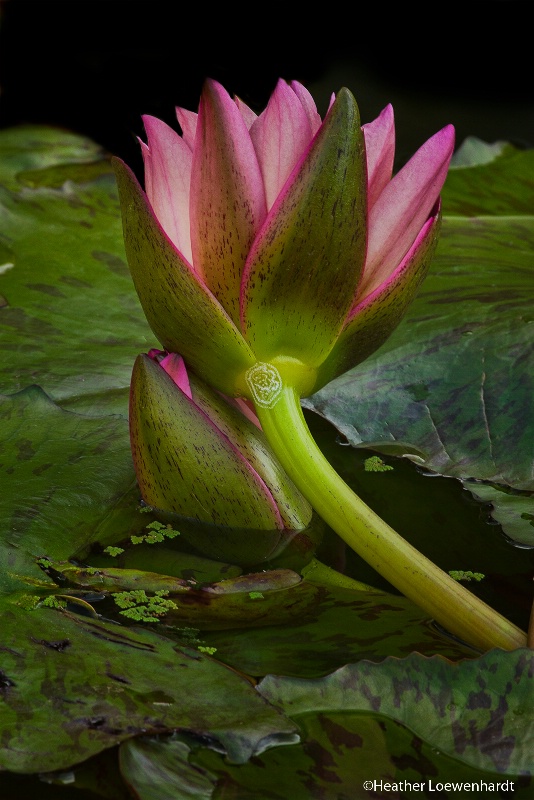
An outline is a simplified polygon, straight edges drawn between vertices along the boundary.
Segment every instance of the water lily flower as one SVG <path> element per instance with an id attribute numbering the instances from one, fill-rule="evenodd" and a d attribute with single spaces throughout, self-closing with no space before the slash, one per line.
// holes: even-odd
<path id="1" fill-rule="evenodd" d="M 433 135 L 395 175 L 393 109 L 388 105 L 374 122 L 361 126 L 355 98 L 345 87 L 336 94 L 322 121 L 310 93 L 298 82 L 279 81 L 264 111 L 257 115 L 241 100 L 232 98 L 216 80 L 206 81 L 197 114 L 178 108 L 181 136 L 159 119 L 144 117 L 147 141 L 141 144 L 145 169 L 145 192 L 124 162 L 114 159 L 122 213 L 126 253 L 134 283 L 149 324 L 166 352 L 181 354 L 188 370 L 225 395 L 252 401 L 264 436 L 287 474 L 326 523 L 385 578 L 452 633 L 480 648 L 525 646 L 526 635 L 450 577 L 395 532 L 349 488 L 324 457 L 307 427 L 299 401 L 371 354 L 385 341 L 402 317 L 428 269 L 440 227 L 440 194 L 454 148 L 454 129 L 450 124 Z M 216 474 L 224 481 L 221 428 L 208 437 L 207 415 L 199 428 L 202 444 L 186 452 L 172 423 L 178 389 L 170 378 L 163 392 L 162 369 L 145 358 L 133 378 L 133 448 L 144 493 L 154 492 L 154 504 L 174 496 L 177 474 L 193 475 L 192 495 L 199 489 L 198 462 L 207 465 L 213 453 Z M 258 483 L 255 491 L 265 525 L 274 523 L 281 506 L 271 493 Z M 154 407 L 136 417 L 146 400 L 149 373 L 158 385 Z M 229 501 L 238 517 L 241 512 L 237 479 L 231 477 Z M 183 405 L 190 417 L 201 402 L 193 396 Z M 198 493 L 198 514 L 209 499 L 209 491 Z M 256 476 L 245 467 L 251 487 Z M 146 453 L 155 469 L 142 463 Z"/>
<path id="2" fill-rule="evenodd" d="M 206 81 L 197 113 L 177 108 L 182 135 L 155 117 L 144 116 L 147 143 L 141 142 L 145 171 L 145 194 L 129 167 L 114 158 L 120 194 L 127 257 L 140 301 L 156 337 L 167 351 L 181 353 L 189 367 L 226 394 L 262 400 L 254 385 L 270 377 L 249 372 L 257 364 L 267 364 L 304 397 L 374 352 L 397 326 L 427 270 L 436 242 L 440 221 L 439 197 L 454 147 L 454 129 L 450 124 L 430 138 L 400 171 L 393 176 L 395 141 L 393 110 L 388 105 L 374 122 L 361 126 L 356 101 L 346 88 L 336 94 L 323 121 L 309 92 L 298 82 L 279 81 L 264 111 L 257 116 L 242 100 L 234 99 L 215 80 Z"/>
<path id="3" fill-rule="evenodd" d="M 137 358 L 132 375 L 130 398 L 130 433 L 133 459 L 142 498 L 150 506 L 215 525 L 262 530 L 302 530 L 310 523 L 312 508 L 284 472 L 266 441 L 252 412 L 248 408 L 244 414 L 239 406 L 211 389 L 195 376 L 188 373 L 180 355 L 152 351 Z"/>

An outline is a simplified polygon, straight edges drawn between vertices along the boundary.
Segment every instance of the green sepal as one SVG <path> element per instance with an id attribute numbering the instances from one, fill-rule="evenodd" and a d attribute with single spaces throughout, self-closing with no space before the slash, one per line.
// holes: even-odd
<path id="1" fill-rule="evenodd" d="M 348 89 L 342 89 L 338 94 L 304 160 L 298 167 L 295 175 L 273 208 L 253 247 L 245 268 L 243 291 L 243 332 L 259 361 L 270 362 L 278 356 L 293 357 L 309 367 L 318 367 L 329 353 L 351 307 L 364 261 L 366 248 L 366 169 L 365 146 L 356 102 Z"/>
<path id="2" fill-rule="evenodd" d="M 359 364 L 371 355 L 386 341 L 403 318 L 426 276 L 436 248 L 441 226 L 441 212 L 436 217 L 411 257 L 404 266 L 397 279 L 384 283 L 357 311 L 348 321 L 328 357 L 319 369 L 314 391 L 317 391 L 338 376 Z"/>
<path id="3" fill-rule="evenodd" d="M 236 381 L 256 360 L 242 336 L 218 301 L 205 286 L 167 237 L 157 221 L 146 196 L 133 173 L 120 159 L 113 158 L 112 163 L 116 174 L 122 213 L 124 239 L 128 262 L 137 293 L 149 324 L 162 346 L 170 352 L 179 352 L 188 365 L 212 385 L 229 395 L 239 394 Z"/>
<path id="4" fill-rule="evenodd" d="M 190 374 L 189 378 L 193 401 L 228 439 L 236 445 L 253 469 L 259 473 L 272 494 L 286 528 L 292 530 L 302 530 L 309 525 L 312 515 L 312 507 L 285 472 L 274 454 L 261 429 L 230 405 L 194 375 Z"/>

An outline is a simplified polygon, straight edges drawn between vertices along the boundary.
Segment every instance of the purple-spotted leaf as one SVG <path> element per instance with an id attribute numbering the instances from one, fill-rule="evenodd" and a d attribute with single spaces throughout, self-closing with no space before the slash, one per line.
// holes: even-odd
<path id="1" fill-rule="evenodd" d="M 120 747 L 120 768 L 126 783 L 139 800 L 169 800 L 169 798 L 195 798 L 195 800 L 213 800 L 217 785 L 217 776 L 189 762 L 191 749 L 184 737 L 175 736 L 158 741 L 154 738 L 140 737 Z"/>
<path id="2" fill-rule="evenodd" d="M 297 727 L 258 694 L 250 680 L 194 649 L 176 646 L 174 642 L 147 630 L 129 629 L 110 623 L 48 608 L 29 610 L 13 605 L 2 610 L 2 630 L 4 639 L 17 645 L 3 648 L 0 658 L 2 681 L 2 713 L 0 717 L 0 770 L 35 773 L 64 769 L 134 736 L 149 732 L 156 734 L 180 730 L 187 731 L 226 751 L 230 760 L 238 763 L 278 741 L 296 741 Z"/>
<path id="3" fill-rule="evenodd" d="M 311 714 L 327 715 L 342 709 L 345 714 L 364 712 L 388 718 L 405 726 L 425 743 L 441 753 L 472 767 L 505 776 L 524 775 L 531 778 L 534 773 L 534 753 L 532 747 L 534 724 L 532 709 L 534 705 L 534 653 L 526 648 L 510 652 L 493 650 L 476 660 L 467 660 L 455 665 L 438 657 L 427 659 L 415 652 L 403 660 L 389 658 L 378 664 L 365 661 L 348 665 L 327 676 L 313 681 L 270 675 L 263 679 L 257 688 L 262 695 L 297 722 Z"/>
<path id="4" fill-rule="evenodd" d="M 165 616 L 165 623 L 180 627 L 191 626 L 202 631 L 221 630 L 232 631 L 232 636 L 240 629 L 270 628 L 274 625 L 286 625 L 299 620 L 313 612 L 322 593 L 321 587 L 302 582 L 300 576 L 290 570 L 269 570 L 259 573 L 250 573 L 240 577 L 201 587 L 190 592 L 187 597 L 178 594 L 175 598 L 176 607 Z M 207 637 L 202 635 L 208 646 Z"/>
<path id="5" fill-rule="evenodd" d="M 508 216 L 532 216 L 534 204 L 534 149 L 521 150 L 504 141 L 488 143 L 474 137 L 468 137 L 454 155 L 452 164 L 458 168 L 450 170 L 443 191 L 446 214 L 454 216 L 473 217 L 488 215 L 497 217 Z"/>
<path id="6" fill-rule="evenodd" d="M 482 797 L 491 794 L 512 793 L 517 800 L 531 800 L 533 780 L 529 775 L 516 775 L 511 778 L 495 770 L 482 770 L 444 754 L 399 723 L 373 714 L 336 709 L 332 711 L 298 715 L 298 722 L 303 742 L 297 744 L 271 748 L 245 764 L 231 765 L 219 754 L 198 745 L 184 736 L 138 738 L 124 742 L 120 747 L 121 770 L 127 783 L 141 800 L 166 800 L 170 797 L 197 797 L 201 800 L 213 800 L 220 796 L 276 800 L 339 800 L 346 798 L 361 800 L 405 800 L 408 796 L 444 797 L 453 792 L 458 796 Z"/>
<path id="7" fill-rule="evenodd" d="M 280 674 L 311 678 L 323 675 L 341 664 L 367 659 L 377 661 L 389 656 L 403 657 L 415 650 L 429 656 L 436 654 L 455 660 L 477 656 L 473 650 L 445 637 L 435 629 L 422 611 L 405 598 L 376 591 L 372 592 L 314 584 L 311 577 L 291 592 L 295 602 L 301 594 L 302 609 L 305 596 L 311 597 L 311 586 L 316 587 L 314 604 L 310 603 L 306 613 L 294 618 L 287 616 L 283 624 L 271 628 L 236 631 L 229 637 L 213 630 L 205 635 L 206 642 L 217 648 L 218 658 L 237 669 L 255 675 Z"/>
<path id="8" fill-rule="evenodd" d="M 22 127 L 0 131 L 0 201 L 3 239 L 0 248 L 0 337 L 3 343 L 0 370 L 0 393 L 13 393 L 37 383 L 55 400 L 65 406 L 95 414 L 126 413 L 132 361 L 153 339 L 134 290 L 125 258 L 115 180 L 107 155 L 93 142 L 69 132 L 39 127 Z"/>
<path id="9" fill-rule="evenodd" d="M 0 498 L 0 543 L 2 563 L 10 567 L 0 571 L 0 591 L 16 589 L 18 574 L 43 578 L 33 561 L 43 554 L 56 559 L 68 559 L 79 549 L 88 547 L 99 538 L 101 529 L 107 529 L 106 543 L 127 536 L 131 531 L 138 499 L 130 453 L 127 421 L 119 415 L 94 417 L 61 410 L 39 387 L 32 386 L 12 396 L 0 396 L 0 422 L 2 433 L 0 444 L 0 476 L 3 488 Z"/>
<path id="10" fill-rule="evenodd" d="M 119 621 L 126 623 L 125 616 L 136 621 L 171 626 L 178 641 L 182 640 L 181 630 L 193 628 L 198 631 L 224 630 L 281 625 L 304 618 L 313 613 L 325 592 L 320 585 L 302 581 L 300 575 L 289 569 L 274 569 L 232 577 L 210 583 L 189 578 L 185 579 L 139 569 L 80 567 L 66 563 L 40 559 L 46 574 L 56 583 L 36 588 L 29 579 L 27 589 L 42 598 L 51 595 L 69 598 L 69 603 L 79 597 L 91 605 L 91 592 L 99 594 L 94 602 L 98 609 L 100 600 L 106 600 L 106 612 Z M 119 611 L 125 593 L 129 594 L 127 613 Z M 166 598 L 163 606 L 157 596 Z"/>

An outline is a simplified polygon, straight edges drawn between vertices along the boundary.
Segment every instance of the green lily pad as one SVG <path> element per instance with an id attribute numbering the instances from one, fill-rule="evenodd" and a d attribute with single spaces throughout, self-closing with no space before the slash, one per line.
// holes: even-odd
<path id="1" fill-rule="evenodd" d="M 0 392 L 13 393 L 37 382 L 54 400 L 70 407 L 98 414 L 114 412 L 126 413 L 131 370 L 136 355 L 154 345 L 154 340 L 135 294 L 125 259 L 115 180 L 109 163 L 100 149 L 90 141 L 72 134 L 49 129 L 28 127 L 0 132 L 0 205 L 3 210 L 2 237 L 4 269 L 0 275 L 0 291 L 4 299 L 0 315 L 0 334 L 4 343 L 0 382 Z"/>
<path id="2" fill-rule="evenodd" d="M 474 496 L 483 501 L 490 503 L 492 507 L 492 516 L 501 526 L 506 531 L 526 548 L 534 548 L 534 498 L 532 493 L 511 491 L 508 487 L 469 481 L 466 485 Z"/>
<path id="3" fill-rule="evenodd" d="M 180 632 L 183 626 L 192 626 L 203 631 L 270 626 L 304 618 L 317 605 L 323 592 L 319 585 L 303 581 L 296 572 L 286 569 L 270 570 L 231 577 L 216 582 L 199 584 L 193 579 L 182 579 L 163 574 L 131 569 L 81 567 L 40 558 L 38 562 L 54 584 L 38 586 L 32 581 L 28 581 L 35 595 L 63 599 L 74 602 L 78 599 L 86 604 L 89 596 L 89 609 L 96 615 L 90 604 L 90 596 L 96 592 L 98 602 L 108 599 L 104 612 L 116 617 L 120 614 L 139 622 L 162 623 Z"/>
<path id="4" fill-rule="evenodd" d="M 167 738 L 164 743 L 143 736 L 130 747 L 126 746 L 120 749 L 121 771 L 127 783 L 140 800 L 167 800 L 171 797 L 176 800 L 195 798 L 199 800 L 213 800 L 218 776 L 189 762 L 191 747 L 179 737 Z"/>
<path id="5" fill-rule="evenodd" d="M 346 666 L 327 676 L 313 681 L 269 675 L 257 686 L 261 694 L 296 720 L 309 714 L 329 714 L 343 709 L 346 714 L 366 712 L 389 718 L 406 726 L 423 741 L 442 753 L 467 765 L 501 775 L 523 775 L 532 777 L 534 770 L 534 753 L 532 747 L 534 720 L 532 713 L 534 702 L 534 653 L 525 649 L 510 653 L 494 650 L 475 661 L 467 660 L 455 665 L 437 657 L 426 659 L 415 653 L 402 660 L 388 658 L 379 665 L 364 661 Z"/>
<path id="6" fill-rule="evenodd" d="M 406 598 L 378 592 L 329 587 L 319 584 L 314 605 L 310 603 L 305 613 L 295 620 L 288 616 L 283 624 L 267 628 L 256 628 L 245 631 L 234 630 L 231 637 L 205 628 L 202 637 L 209 645 L 217 648 L 217 658 L 239 670 L 258 677 L 269 673 L 307 678 L 313 678 L 324 675 L 341 664 L 364 660 L 379 661 L 388 656 L 402 657 L 414 651 L 427 655 L 439 654 L 452 660 L 477 657 L 478 653 L 467 646 L 446 637 L 432 625 L 427 616 Z M 292 596 L 299 596 L 295 589 Z M 300 591 L 304 594 L 305 586 Z"/>
<path id="7" fill-rule="evenodd" d="M 3 709 L 0 718 L 0 769 L 28 773 L 64 769 L 124 740 L 146 732 L 161 733 L 183 730 L 202 737 L 211 746 L 225 750 L 230 760 L 239 763 L 278 741 L 295 742 L 296 727 L 261 697 L 247 678 L 190 648 L 180 647 L 148 630 L 134 630 L 64 612 L 41 608 L 30 611 L 13 606 L 2 613 L 3 640 L 14 642 L 13 648 L 4 647 L 0 655 Z"/>
<path id="8" fill-rule="evenodd" d="M 474 137 L 468 137 L 454 155 L 454 168 L 450 169 L 442 194 L 446 216 L 456 215 L 472 217 L 486 215 L 499 216 L 532 216 L 534 205 L 534 150 L 522 151 L 504 142 L 486 143 Z"/>
<path id="9" fill-rule="evenodd" d="M 18 191 L 22 183 L 28 186 L 48 185 L 50 181 L 40 177 L 49 175 L 52 169 L 55 173 L 59 169 L 68 171 L 67 177 L 88 165 L 99 163 L 107 157 L 101 147 L 91 140 L 64 129 L 41 126 L 19 126 L 1 130 L 0 143 L 2 156 L 0 170 L 2 184 L 10 191 Z"/>
<path id="10" fill-rule="evenodd" d="M 345 711 L 296 713 L 303 739 L 303 743 L 270 749 L 245 764 L 229 765 L 220 755 L 187 741 L 182 737 L 144 737 L 126 741 L 120 747 L 121 770 L 126 782 L 141 800 L 185 800 L 192 797 L 209 800 L 228 795 L 237 800 L 288 800 L 342 800 L 350 798 L 388 798 L 464 796 L 482 797 L 491 792 L 508 792 L 520 800 L 531 800 L 532 778 L 527 775 L 504 775 L 496 771 L 482 770 L 442 753 L 399 723 L 367 713 Z"/>
<path id="11" fill-rule="evenodd" d="M 62 410 L 38 387 L 32 386 L 11 396 L 0 396 L 0 416 L 2 423 L 1 462 L 0 469 L 4 490 L 0 499 L 0 542 L 5 551 L 4 564 L 10 564 L 10 574 L 37 575 L 33 559 L 43 555 L 59 559 L 71 557 L 77 549 L 95 540 L 99 525 L 112 512 L 115 505 L 136 484 L 129 453 L 128 425 L 125 419 L 119 416 L 91 417 Z M 0 571 L 0 586 L 8 590 L 14 586 L 13 578 Z M 121 539 L 121 528 L 118 524 L 116 535 Z M 122 528 L 122 537 L 129 530 Z M 124 525 L 131 524 L 122 519 Z"/>

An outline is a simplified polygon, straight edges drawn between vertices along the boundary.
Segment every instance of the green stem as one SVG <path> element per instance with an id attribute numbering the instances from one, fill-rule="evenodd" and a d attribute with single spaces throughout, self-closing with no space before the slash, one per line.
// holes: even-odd
<path id="1" fill-rule="evenodd" d="M 510 650 L 526 646 L 526 634 L 454 580 L 400 536 L 364 503 L 340 477 L 320 451 L 309 430 L 303 415 L 298 394 L 293 388 L 284 387 L 274 406 L 267 408 L 256 404 L 256 410 L 263 429 L 273 449 L 287 472 L 321 517 L 345 542 L 380 574 L 451 633 L 473 646 L 483 650 L 494 648 Z"/>

